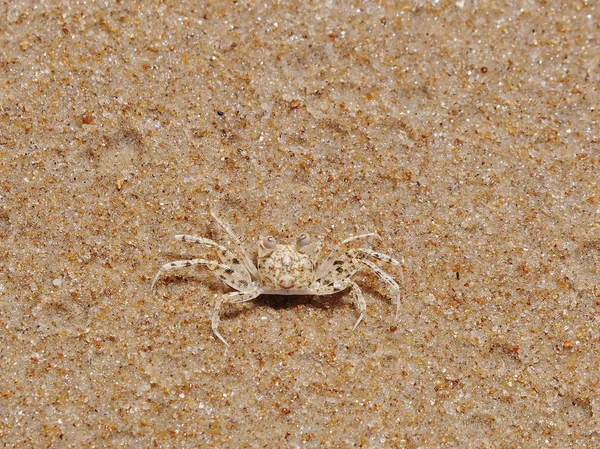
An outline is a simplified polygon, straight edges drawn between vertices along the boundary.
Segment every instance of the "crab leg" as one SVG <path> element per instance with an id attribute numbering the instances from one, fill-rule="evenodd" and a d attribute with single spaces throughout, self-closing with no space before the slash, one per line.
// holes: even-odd
<path id="1" fill-rule="evenodd" d="M 211 210 L 211 215 L 217 222 L 226 232 L 232 239 L 234 243 L 235 243 L 242 258 L 245 266 L 252 276 L 256 276 L 257 272 L 256 267 L 247 253 L 243 245 L 235 233 L 231 229 L 228 224 L 223 221 Z"/>
<path id="2" fill-rule="evenodd" d="M 372 270 L 388 287 L 392 296 L 392 302 L 396 304 L 396 319 L 399 315 L 399 312 L 401 299 L 400 288 L 394 279 L 377 265 L 373 262 L 359 256 L 362 255 L 369 256 L 389 263 L 393 265 L 401 266 L 399 262 L 391 257 L 369 249 L 361 248 L 357 250 L 351 250 L 342 255 L 339 251 L 339 257 L 332 259 L 329 271 L 324 273 L 317 281 L 322 284 L 314 290 L 314 294 L 322 295 L 336 292 L 352 286 L 352 294 L 361 314 L 354 328 L 356 328 L 365 315 L 366 307 L 363 295 L 359 287 L 350 279 L 359 269 L 359 263 L 364 265 Z M 402 283 L 404 286 L 404 277 L 402 272 L 401 275 Z"/>
<path id="3" fill-rule="evenodd" d="M 204 259 L 191 259 L 189 260 L 181 260 L 168 263 L 162 266 L 155 275 L 152 281 L 151 288 L 152 290 L 156 282 L 164 271 L 197 265 L 206 265 L 210 270 L 215 272 L 220 279 L 228 285 L 238 290 L 248 291 L 248 287 L 253 288 L 253 285 L 243 278 L 243 274 L 224 264 Z"/>
<path id="4" fill-rule="evenodd" d="M 187 235 L 175 235 L 174 239 L 179 241 L 197 243 L 218 248 L 218 256 L 221 261 L 228 265 L 241 271 L 245 280 L 249 283 L 251 282 L 251 277 L 245 264 L 242 265 L 238 257 L 232 251 L 212 240 L 206 238 Z"/>
<path id="5" fill-rule="evenodd" d="M 352 293 L 354 297 L 357 306 L 360 312 L 360 315 L 355 324 L 352 330 L 356 329 L 356 328 L 366 315 L 366 302 L 359 286 L 354 282 L 352 282 Z"/>
<path id="6" fill-rule="evenodd" d="M 173 240 L 177 240 L 179 241 L 197 243 L 204 244 L 208 246 L 212 246 L 219 247 L 220 249 L 225 247 L 210 239 L 188 235 L 175 235 Z"/>
<path id="7" fill-rule="evenodd" d="M 364 259 L 360 259 L 361 262 L 367 265 L 389 286 L 391 291 L 396 297 L 392 300 L 396 302 L 396 319 L 398 318 L 399 312 L 400 300 L 401 300 L 399 287 L 392 277 L 385 272 L 378 266 L 369 261 Z M 402 286 L 405 286 L 404 274 L 401 263 L 390 256 L 365 248 L 359 248 L 357 252 L 365 254 L 374 258 L 391 264 L 392 265 L 400 267 L 400 277 Z"/>
<path id="8" fill-rule="evenodd" d="M 256 291 L 244 292 L 235 292 L 227 293 L 217 300 L 213 313 L 211 322 L 211 326 L 214 333 L 228 348 L 230 346 L 218 330 L 220 319 L 220 311 L 223 304 L 228 303 L 240 303 L 252 300 L 261 294 L 260 290 L 254 290 Z"/>
<path id="9" fill-rule="evenodd" d="M 359 286 L 348 277 L 348 278 L 338 281 L 333 282 L 332 284 L 321 286 L 310 293 L 321 296 L 328 295 L 344 290 L 350 287 L 352 288 L 351 293 L 352 293 L 353 301 L 360 313 L 359 317 L 354 325 L 352 330 L 354 330 L 364 318 L 366 314 L 366 302 Z"/>
<path id="10" fill-rule="evenodd" d="M 359 251 L 368 255 L 378 260 L 382 260 L 383 261 L 399 267 L 400 277 L 401 283 L 404 288 L 405 285 L 404 272 L 402 268 L 402 264 L 395 259 L 387 255 L 370 250 L 371 249 L 360 248 Z M 397 298 L 396 319 L 398 318 L 399 312 L 400 301 L 401 299 L 400 295 L 400 291 L 396 282 L 386 273 L 377 266 L 373 264 L 378 269 L 376 270 L 374 268 L 375 273 L 390 286 L 393 292 L 396 292 L 397 288 Z M 362 259 L 361 262 L 365 263 L 365 259 Z M 381 275 L 382 274 L 388 277 L 387 279 Z M 382 273 L 381 274 L 376 271 L 378 270 Z M 402 260 L 404 263 L 404 259 L 402 256 Z"/>
<path id="11" fill-rule="evenodd" d="M 367 233 L 353 236 L 352 236 L 340 242 L 340 247 L 336 247 L 319 266 L 315 274 L 315 279 L 319 279 L 330 270 L 335 260 L 340 257 L 344 250 L 341 246 L 345 245 L 353 241 L 370 237 L 374 237 L 381 238 L 377 233 Z"/>
<path id="12" fill-rule="evenodd" d="M 340 245 L 344 245 L 351 242 L 355 240 L 361 239 L 373 236 L 379 238 L 377 239 L 381 239 L 381 237 L 376 233 L 364 233 L 366 234 L 361 234 L 349 237 L 341 242 L 340 241 Z"/>
<path id="13" fill-rule="evenodd" d="M 402 264 L 395 259 L 390 256 L 378 252 L 370 249 L 364 248 L 359 248 L 357 251 L 360 253 L 366 254 L 374 258 L 396 266 L 400 266 Z"/>
<path id="14" fill-rule="evenodd" d="M 378 266 L 374 263 L 368 260 L 363 259 L 359 259 L 360 262 L 371 268 L 378 277 L 387 284 L 388 287 L 392 294 L 392 302 L 396 304 L 396 319 L 398 318 L 400 305 L 400 289 L 398 285 L 391 276 L 384 271 Z"/>

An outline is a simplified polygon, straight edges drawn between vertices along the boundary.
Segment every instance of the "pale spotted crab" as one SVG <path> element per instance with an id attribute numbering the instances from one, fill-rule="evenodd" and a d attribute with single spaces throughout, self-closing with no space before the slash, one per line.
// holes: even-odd
<path id="1" fill-rule="evenodd" d="M 212 331 L 226 346 L 230 346 L 218 330 L 221 306 L 225 303 L 240 303 L 252 300 L 262 294 L 281 295 L 329 295 L 350 288 L 354 301 L 361 312 L 353 328 L 357 327 L 366 314 L 366 303 L 361 290 L 352 278 L 360 270 L 366 268 L 371 270 L 389 287 L 398 317 L 400 302 L 400 289 L 396 281 L 370 259 L 375 259 L 399 267 L 400 275 L 403 283 L 402 265 L 396 259 L 368 248 L 352 248 L 349 243 L 370 237 L 381 238 L 375 233 L 367 233 L 353 236 L 341 241 L 322 261 L 320 256 L 323 245 L 321 242 L 312 242 L 309 236 L 304 233 L 299 235 L 294 244 L 280 244 L 272 237 L 260 237 L 258 244 L 257 264 L 255 264 L 239 239 L 225 222 L 212 212 L 212 216 L 231 238 L 236 247 L 236 252 L 210 239 L 187 235 L 175 235 L 175 240 L 200 244 L 215 248 L 219 261 L 209 260 L 200 258 L 170 262 L 162 266 L 154 276 L 151 286 L 152 290 L 163 271 L 197 265 L 205 265 L 225 283 L 237 291 L 227 293 L 217 300 L 212 317 Z"/>

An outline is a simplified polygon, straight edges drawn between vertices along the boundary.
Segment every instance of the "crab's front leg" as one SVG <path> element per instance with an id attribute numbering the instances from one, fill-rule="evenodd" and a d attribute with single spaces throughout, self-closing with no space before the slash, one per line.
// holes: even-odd
<path id="1" fill-rule="evenodd" d="M 311 293 L 317 295 L 330 295 L 344 290 L 350 287 L 352 288 L 351 292 L 354 303 L 359 310 L 360 314 L 352 330 L 354 330 L 364 318 L 366 314 L 366 302 L 359 286 L 349 277 L 340 281 L 335 281 L 328 285 L 320 285 L 313 288 Z"/>
<path id="2" fill-rule="evenodd" d="M 354 300 L 360 310 L 361 314 L 354 327 L 356 328 L 365 315 L 366 307 L 364 298 L 360 289 L 351 279 L 356 272 L 365 267 L 369 268 L 387 285 L 392 297 L 392 301 L 396 306 L 396 319 L 399 315 L 400 299 L 400 288 L 394 279 L 377 265 L 365 257 L 370 257 L 401 267 L 400 263 L 390 256 L 365 248 L 361 248 L 354 250 L 350 250 L 343 253 L 339 250 L 334 250 L 328 258 L 317 270 L 317 280 L 316 294 L 329 294 L 337 292 L 352 286 L 352 292 Z M 371 236 L 366 234 L 351 239 L 356 239 Z M 404 278 L 401 270 L 401 278 L 404 285 Z"/>
<path id="3" fill-rule="evenodd" d="M 316 279 L 312 290 L 314 295 L 329 295 L 346 289 L 352 286 L 352 294 L 353 300 L 360 312 L 360 315 L 352 330 L 354 330 L 366 315 L 366 302 L 359 286 L 352 280 L 352 276 L 361 268 L 357 260 L 346 255 L 327 261 L 330 268 L 323 272 L 321 276 Z M 317 273 L 320 273 L 318 268 Z"/>
<path id="4" fill-rule="evenodd" d="M 218 330 L 220 319 L 220 313 L 222 305 L 226 303 L 240 303 L 250 301 L 259 296 L 262 292 L 258 289 L 244 292 L 234 292 L 228 293 L 223 296 L 216 302 L 212 317 L 211 325 L 214 333 L 226 346 L 230 346 Z"/>
<path id="5" fill-rule="evenodd" d="M 373 258 L 390 264 L 399 268 L 401 282 L 403 287 L 405 284 L 402 264 L 391 256 L 366 248 L 359 248 L 355 253 L 354 258 L 358 256 L 357 260 L 368 267 L 387 285 L 389 290 L 392 294 L 392 300 L 396 305 L 396 319 L 398 319 L 401 300 L 401 293 L 400 288 L 396 281 L 386 272 L 377 265 L 364 257 L 368 256 Z"/>
<path id="6" fill-rule="evenodd" d="M 401 300 L 400 293 L 400 289 L 396 281 L 387 273 L 374 263 L 368 260 L 360 259 L 360 262 L 364 264 L 368 267 L 385 283 L 392 294 L 392 302 L 396 304 L 396 319 L 398 318 L 399 314 Z M 402 283 L 404 283 L 404 279 L 402 274 Z"/>

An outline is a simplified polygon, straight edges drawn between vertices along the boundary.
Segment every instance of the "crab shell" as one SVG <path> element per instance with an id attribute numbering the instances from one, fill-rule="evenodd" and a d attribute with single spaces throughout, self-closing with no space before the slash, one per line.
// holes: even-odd
<path id="1" fill-rule="evenodd" d="M 264 294 L 296 295 L 309 294 L 314 283 L 317 263 L 321 248 L 320 244 L 311 244 L 307 234 L 301 234 L 295 244 L 278 244 L 272 237 L 260 238 L 258 246 L 258 258 L 257 271 L 258 283 L 262 288 Z"/>

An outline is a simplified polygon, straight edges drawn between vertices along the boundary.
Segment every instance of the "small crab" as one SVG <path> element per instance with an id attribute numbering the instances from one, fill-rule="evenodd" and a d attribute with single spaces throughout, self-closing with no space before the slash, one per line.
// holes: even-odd
<path id="1" fill-rule="evenodd" d="M 240 303 L 250 301 L 262 294 L 285 295 L 328 295 L 351 288 L 353 299 L 361 314 L 353 327 L 354 330 L 366 315 L 366 303 L 360 288 L 351 278 L 360 270 L 368 267 L 389 287 L 398 317 L 400 302 L 400 288 L 394 279 L 370 259 L 384 261 L 400 268 L 402 282 L 404 282 L 401 265 L 396 259 L 367 248 L 348 248 L 349 243 L 371 237 L 381 238 L 375 233 L 369 233 L 353 236 L 342 241 L 321 261 L 320 254 L 323 246 L 321 242 L 311 242 L 309 235 L 301 233 L 294 244 L 279 244 L 272 236 L 259 238 L 257 264 L 252 261 L 240 240 L 225 222 L 212 212 L 212 216 L 231 238 L 237 249 L 233 251 L 210 239 L 187 235 L 175 235 L 174 240 L 201 244 L 215 248 L 219 262 L 200 258 L 169 262 L 161 267 L 152 279 L 151 290 L 164 271 L 197 265 L 205 265 L 212 271 L 226 284 L 236 290 L 226 294 L 217 300 L 212 317 L 212 331 L 225 345 L 230 346 L 218 330 L 221 306 L 225 303 Z"/>

